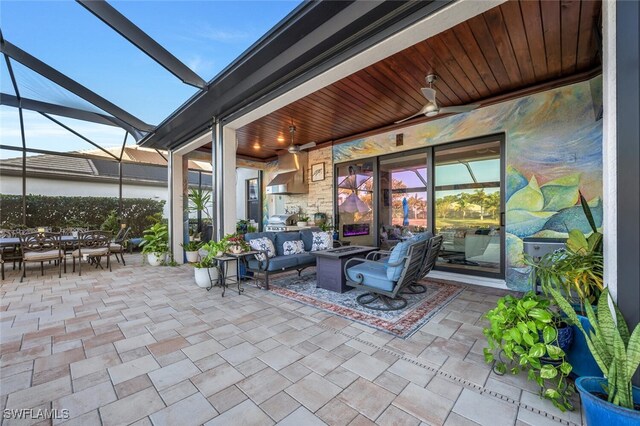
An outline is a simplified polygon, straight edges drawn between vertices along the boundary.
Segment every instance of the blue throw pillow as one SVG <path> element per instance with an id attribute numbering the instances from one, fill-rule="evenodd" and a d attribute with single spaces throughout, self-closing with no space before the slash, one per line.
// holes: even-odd
<path id="1" fill-rule="evenodd" d="M 405 241 L 397 244 L 393 249 L 389 257 L 388 261 L 388 265 L 391 265 L 397 263 L 403 259 L 407 255 L 409 247 L 413 242 L 409 241 Z M 400 277 L 404 268 L 405 264 L 403 262 L 401 265 L 395 266 L 387 266 L 387 278 L 392 281 L 397 281 Z"/>

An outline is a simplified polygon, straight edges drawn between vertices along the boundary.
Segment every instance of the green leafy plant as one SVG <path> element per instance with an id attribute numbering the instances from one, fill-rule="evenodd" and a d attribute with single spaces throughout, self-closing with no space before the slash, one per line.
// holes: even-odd
<path id="1" fill-rule="evenodd" d="M 118 218 L 116 210 L 111 210 L 109 214 L 101 225 L 99 229 L 106 231 L 111 231 L 113 235 L 117 234 L 120 228 L 120 224 Z"/>
<path id="2" fill-rule="evenodd" d="M 634 409 L 631 380 L 640 364 L 640 325 L 637 325 L 631 335 L 623 317 L 617 306 L 610 297 L 608 287 L 603 290 L 598 300 L 597 315 L 590 304 L 586 304 L 585 309 L 593 330 L 588 332 L 582 326 L 572 306 L 558 290 L 551 288 L 550 292 L 560 308 L 568 318 L 584 335 L 589 349 L 599 367 L 605 374 L 607 385 L 603 390 L 607 393 L 609 402 L 628 409 Z"/>
<path id="3" fill-rule="evenodd" d="M 200 261 L 193 264 L 194 268 L 211 268 L 216 266 L 217 265 L 217 261 L 212 257 L 214 256 L 205 256 L 205 257 L 200 260 Z"/>
<path id="4" fill-rule="evenodd" d="M 201 249 L 207 252 L 207 257 L 215 257 L 218 253 L 222 252 L 224 253 L 227 249 L 227 243 L 224 239 L 218 242 L 212 240 L 202 245 Z"/>
<path id="5" fill-rule="evenodd" d="M 247 233 L 250 233 L 257 232 L 257 227 L 250 225 L 248 225 L 247 228 Z"/>
<path id="6" fill-rule="evenodd" d="M 144 230 L 143 235 L 143 239 L 140 245 L 142 247 L 142 252 L 146 254 L 152 253 L 157 254 L 163 254 L 168 252 L 168 226 L 162 223 L 156 223 L 148 229 Z"/>
<path id="7" fill-rule="evenodd" d="M 185 244 L 183 243 L 180 244 L 186 252 L 187 251 L 191 252 L 198 251 L 203 244 L 202 242 L 196 241 L 191 241 Z"/>
<path id="8" fill-rule="evenodd" d="M 488 342 L 488 347 L 484 349 L 485 361 L 489 363 L 495 362 L 494 370 L 499 374 L 505 374 L 508 369 L 507 363 L 501 359 L 502 353 L 510 363 L 510 373 L 515 374 L 526 370 L 529 380 L 535 380 L 541 389 L 541 396 L 552 401 L 554 405 L 563 411 L 574 409 L 568 398 L 574 393 L 574 386 L 566 381 L 572 367 L 565 359 L 565 353 L 557 344 L 559 319 L 550 308 L 550 301 L 537 295 L 532 291 L 519 298 L 509 295 L 498 300 L 496 308 L 489 311 L 485 316 L 491 325 L 483 330 Z M 546 358 L 549 362 L 544 362 Z"/>
<path id="9" fill-rule="evenodd" d="M 249 251 L 251 246 L 245 241 L 243 236 L 237 233 L 235 234 L 228 234 L 224 237 L 222 241 L 226 244 L 225 248 L 227 249 L 233 246 L 239 246 L 242 251 Z"/>
<path id="10" fill-rule="evenodd" d="M 298 221 L 301 222 L 307 222 L 309 221 L 309 217 L 305 215 L 301 214 L 298 217 Z"/>
<path id="11" fill-rule="evenodd" d="M 193 212 L 203 212 L 208 219 L 211 219 L 208 208 L 211 202 L 211 192 L 207 190 L 199 188 L 191 188 L 188 195 L 189 203 L 188 211 Z"/>
<path id="12" fill-rule="evenodd" d="M 597 301 L 604 287 L 603 277 L 604 261 L 602 249 L 603 234 L 598 231 L 590 208 L 585 198 L 580 194 L 581 204 L 586 218 L 592 230 L 591 234 L 587 237 L 578 229 L 570 230 L 568 238 L 565 245 L 566 249 L 550 253 L 544 256 L 538 261 L 530 257 L 525 257 L 525 263 L 532 267 L 536 273 L 530 275 L 531 279 L 540 279 L 543 291 L 548 295 L 550 289 L 557 289 L 569 297 L 574 293 L 581 305 L 587 300 L 591 305 Z"/>

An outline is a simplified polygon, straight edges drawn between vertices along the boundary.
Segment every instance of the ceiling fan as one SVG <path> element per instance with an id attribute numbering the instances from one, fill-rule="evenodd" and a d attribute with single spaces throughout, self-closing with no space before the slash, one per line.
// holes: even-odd
<path id="1" fill-rule="evenodd" d="M 407 118 L 394 122 L 398 124 L 419 116 L 424 115 L 428 117 L 433 117 L 440 114 L 457 113 L 469 112 L 479 107 L 479 104 L 471 104 L 460 106 L 439 107 L 436 100 L 437 91 L 432 88 L 433 83 L 437 80 L 438 76 L 434 74 L 430 74 L 426 76 L 426 81 L 429 87 L 421 88 L 422 93 L 427 100 L 427 102 L 419 112 Z"/>
<path id="2" fill-rule="evenodd" d="M 315 147 L 317 142 L 310 142 L 305 144 L 299 145 L 294 145 L 294 136 L 297 128 L 293 125 L 289 126 L 289 131 L 291 135 L 291 140 L 290 145 L 285 149 L 291 154 L 295 154 L 300 152 L 300 151 Z M 267 148 L 278 150 L 281 150 L 281 147 L 276 147 L 265 145 L 263 145 Z"/>

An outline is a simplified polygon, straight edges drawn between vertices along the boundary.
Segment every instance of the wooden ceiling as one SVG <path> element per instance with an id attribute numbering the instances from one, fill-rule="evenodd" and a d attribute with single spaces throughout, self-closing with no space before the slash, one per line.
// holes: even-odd
<path id="1" fill-rule="evenodd" d="M 301 144 L 313 141 L 320 143 L 336 140 L 383 127 L 416 113 L 426 102 L 419 89 L 426 86 L 425 75 L 435 73 L 439 78 L 434 86 L 440 106 L 461 105 L 480 102 L 547 82 L 551 82 L 598 68 L 600 64 L 598 36 L 594 30 L 600 26 L 601 1 L 512 1 L 501 5 L 340 80 L 237 130 L 239 155 L 265 160 L 276 156 L 276 150 L 267 148 L 263 145 L 286 147 L 290 141 L 288 129 L 292 122 L 296 125 L 295 144 Z"/>

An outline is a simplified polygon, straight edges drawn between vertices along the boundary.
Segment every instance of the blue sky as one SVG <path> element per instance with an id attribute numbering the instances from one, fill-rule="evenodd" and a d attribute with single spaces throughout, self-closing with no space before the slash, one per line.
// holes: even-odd
<path id="1" fill-rule="evenodd" d="M 4 38 L 141 119 L 151 124 L 159 123 L 191 96 L 197 89 L 184 84 L 74 1 L 2 1 L 0 8 L 0 22 Z M 295 1 L 110 1 L 112 5 L 207 81 L 212 78 L 300 3 Z M 37 114 L 29 114 L 25 117 L 28 146 L 59 151 L 91 148 L 92 147 Z M 24 96 L 51 102 L 62 102 L 71 106 L 93 108 L 81 100 L 18 64 L 14 70 Z M 66 119 L 65 123 L 108 145 L 120 145 L 125 132 L 104 126 L 76 122 Z M 3 144 L 19 145 L 19 132 L 16 128 L 17 114 L 13 108 L 0 107 L 0 132 Z M 14 94 L 3 60 L 0 88 L 6 93 Z M 16 153 L 1 151 L 0 158 L 13 157 Z"/>

